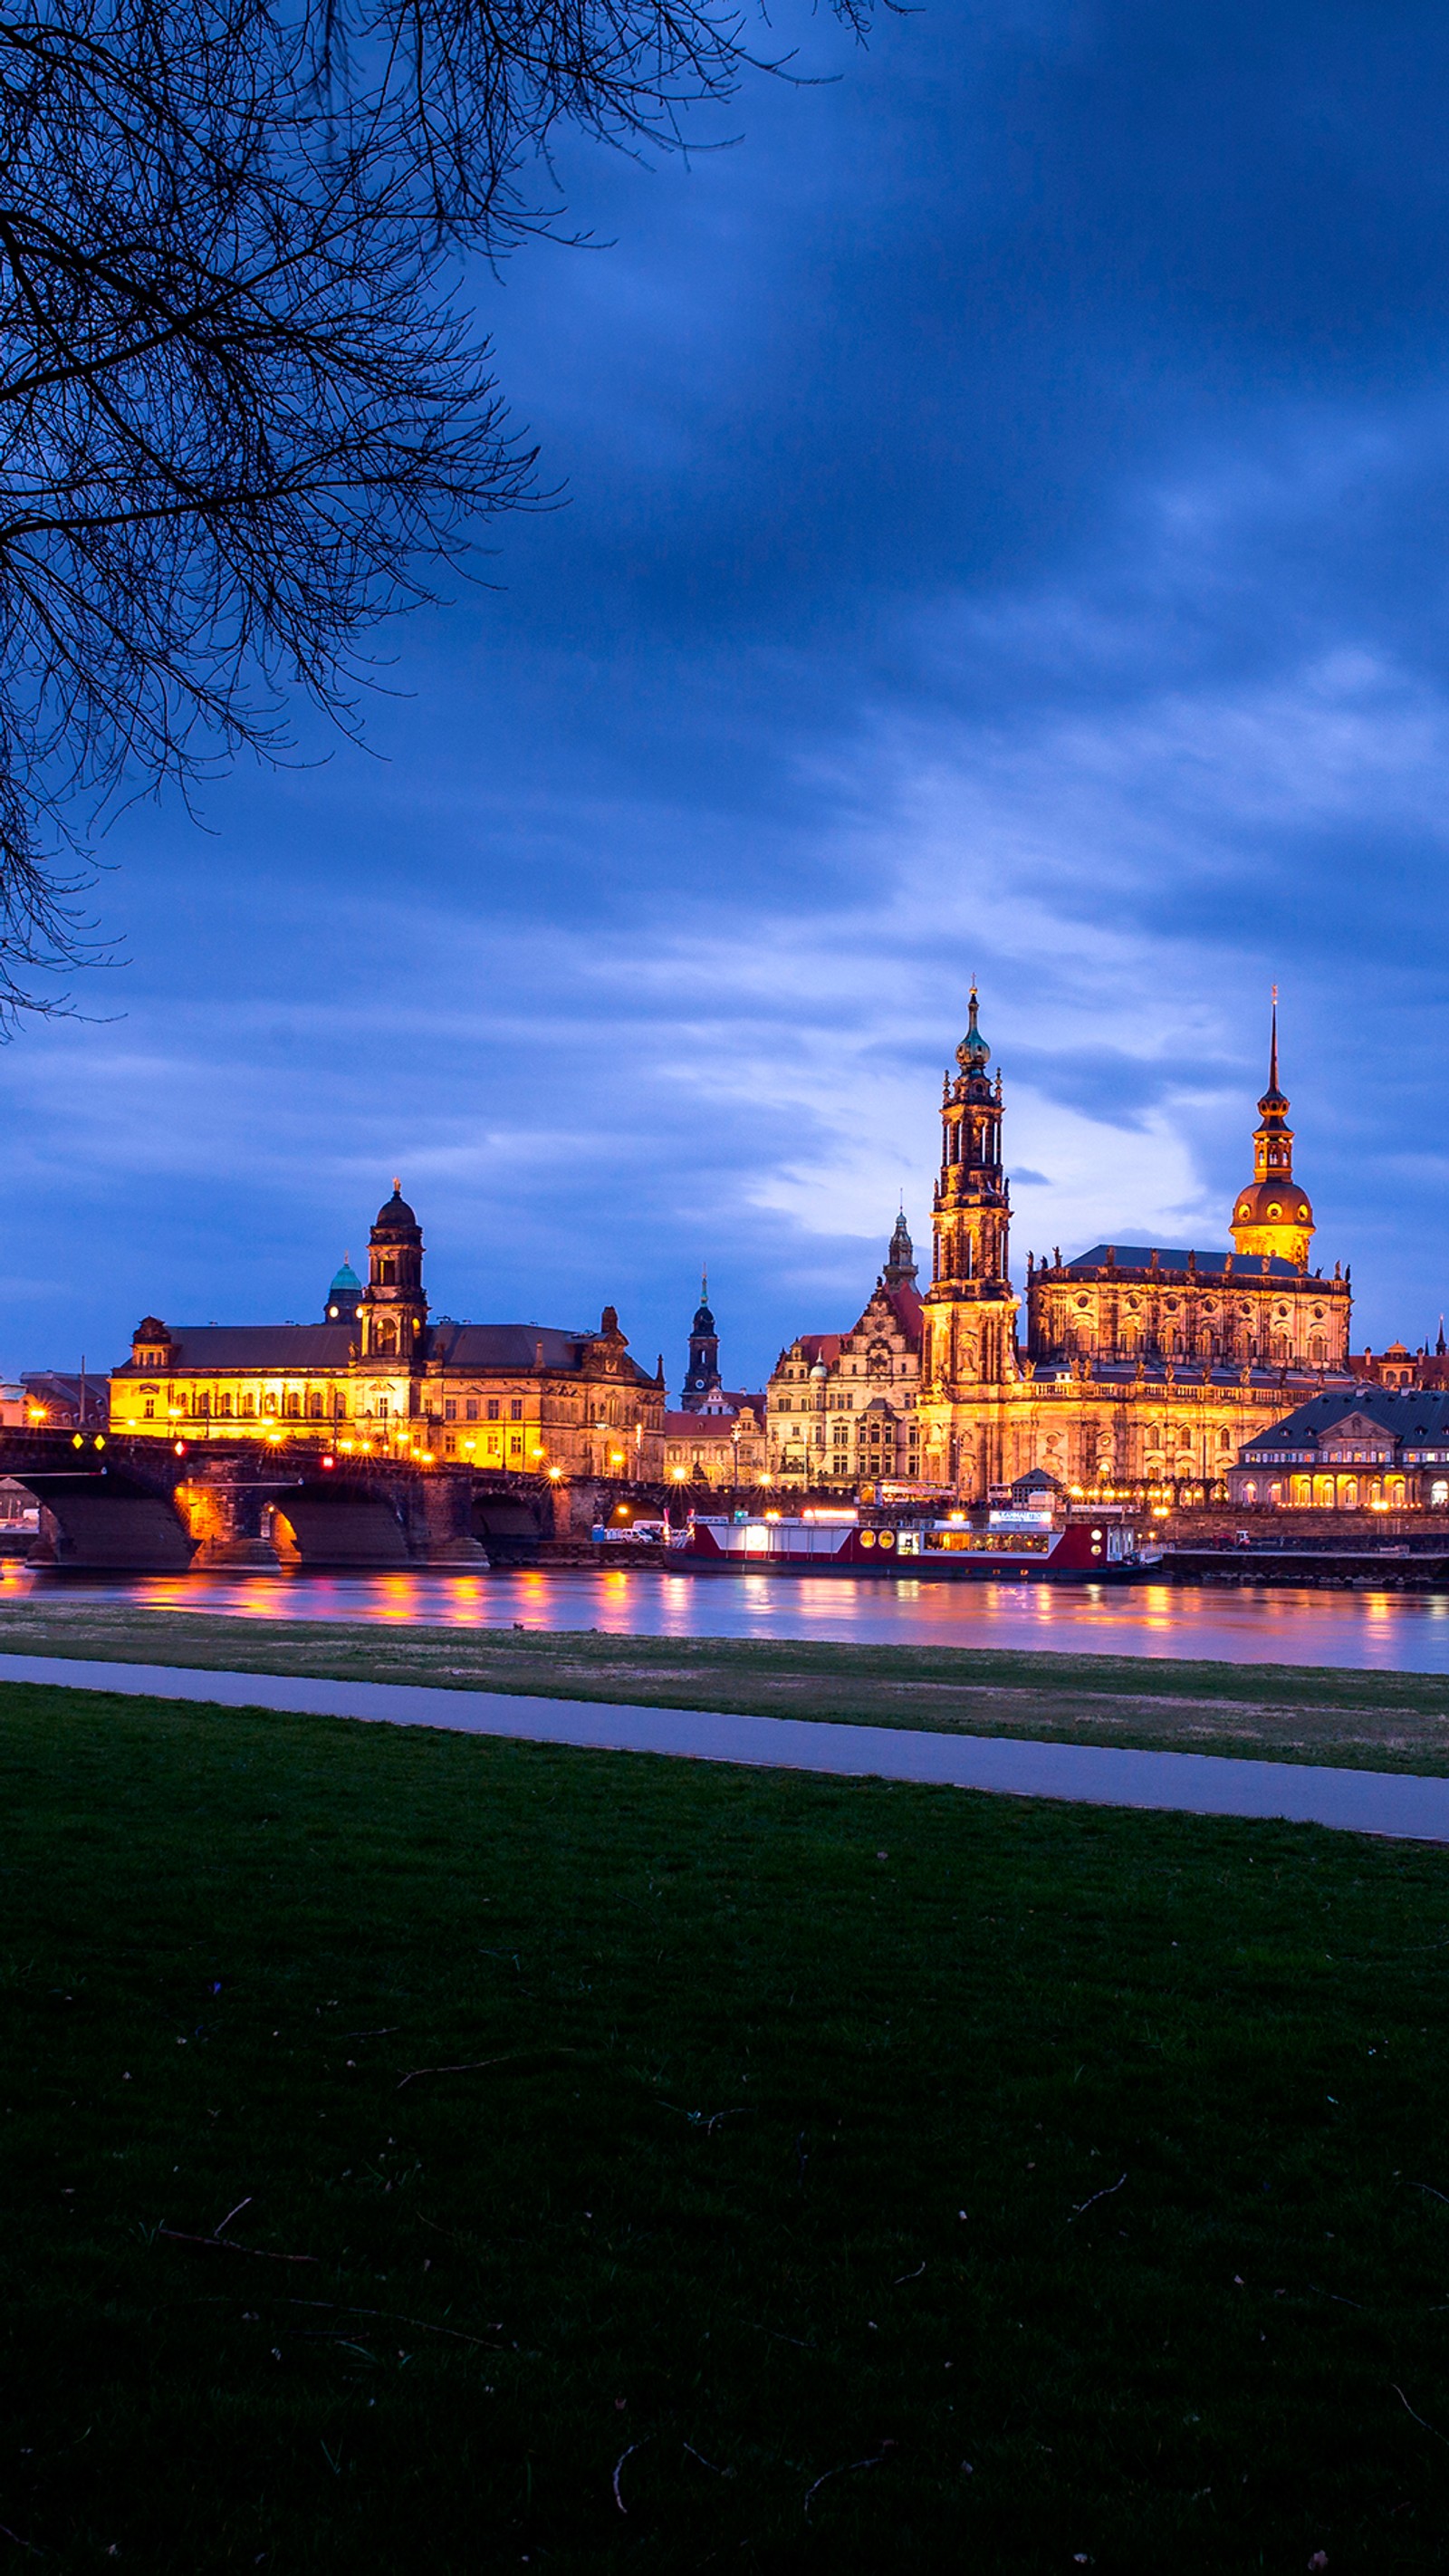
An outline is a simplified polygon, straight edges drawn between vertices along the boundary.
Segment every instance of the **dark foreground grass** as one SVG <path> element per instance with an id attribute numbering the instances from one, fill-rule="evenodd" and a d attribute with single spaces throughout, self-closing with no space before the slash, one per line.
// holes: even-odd
<path id="1" fill-rule="evenodd" d="M 323 1622 L 156 1609 L 63 1593 L 0 1606 L 0 1652 L 417 1683 L 439 1687 L 880 1724 L 895 1727 L 1178 1750 L 1449 1774 L 1449 1677 L 1169 1658 L 784 1640 L 646 1637 L 627 1634 L 382 1620 Z"/>
<path id="2" fill-rule="evenodd" d="M 1449 1856 L 1284 1827 L 1090 1811 L 38 1690 L 1 1692 L 5 2420 L 0 2429 L 0 2525 L 14 2566 L 321 2570 L 1121 2570 L 1441 2570 L 1449 2553 Z"/>

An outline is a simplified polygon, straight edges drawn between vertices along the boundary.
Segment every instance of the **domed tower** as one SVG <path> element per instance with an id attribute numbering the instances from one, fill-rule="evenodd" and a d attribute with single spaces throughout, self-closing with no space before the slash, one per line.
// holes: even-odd
<path id="1" fill-rule="evenodd" d="M 934 1278 L 926 1297 L 926 1337 L 921 1374 L 928 1385 L 955 1391 L 967 1384 L 998 1385 L 1015 1381 L 1014 1321 L 1018 1305 L 1008 1278 L 1009 1195 L 1002 1159 L 1002 1086 L 986 1074 L 991 1051 L 978 1026 L 978 994 L 972 985 L 968 1030 L 957 1050 L 958 1077 L 945 1076 L 942 1105 L 942 1162 L 932 1211 L 935 1240 Z"/>
<path id="2" fill-rule="evenodd" d="M 681 1409 L 690 1412 L 701 1410 L 711 1396 L 722 1384 L 718 1362 L 718 1336 L 715 1321 L 708 1303 L 707 1272 L 702 1272 L 700 1303 L 695 1313 L 690 1332 L 687 1371 L 681 1398 Z"/>
<path id="3" fill-rule="evenodd" d="M 1269 1256 L 1288 1261 L 1299 1270 L 1307 1269 L 1309 1246 L 1315 1229 L 1310 1200 L 1293 1176 L 1293 1132 L 1286 1122 L 1290 1103 L 1279 1086 L 1275 986 L 1272 1012 L 1269 1086 L 1259 1102 L 1260 1123 L 1254 1134 L 1255 1179 L 1236 1198 L 1231 1226 L 1236 1253 L 1248 1256 Z"/>
<path id="4" fill-rule="evenodd" d="M 363 1295 L 362 1283 L 350 1264 L 350 1256 L 344 1252 L 343 1262 L 331 1281 L 324 1304 L 324 1320 L 331 1323 L 353 1323 L 357 1322 Z"/>
<path id="5" fill-rule="evenodd" d="M 400 1181 L 394 1181 L 392 1198 L 380 1209 L 369 1239 L 369 1281 L 358 1310 L 362 1359 L 387 1361 L 411 1369 L 427 1318 L 427 1301 L 422 1289 L 423 1238 L 414 1211 L 401 1197 Z"/>

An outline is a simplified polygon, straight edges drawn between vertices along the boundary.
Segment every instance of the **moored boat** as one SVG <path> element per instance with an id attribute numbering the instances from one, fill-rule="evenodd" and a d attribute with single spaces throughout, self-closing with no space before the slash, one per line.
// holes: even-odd
<path id="1" fill-rule="evenodd" d="M 692 1514 L 681 1562 L 699 1570 L 870 1574 L 913 1579 L 1104 1580 L 1138 1575 L 1161 1555 L 1120 1512 L 1080 1510 L 1058 1518 L 1047 1512 L 995 1511 L 983 1515 L 808 1509 L 795 1518 L 782 1513 Z"/>

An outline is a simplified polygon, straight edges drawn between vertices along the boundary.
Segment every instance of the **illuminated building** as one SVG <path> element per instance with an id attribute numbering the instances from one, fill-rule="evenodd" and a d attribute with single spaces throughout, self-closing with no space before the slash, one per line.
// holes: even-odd
<path id="1" fill-rule="evenodd" d="M 482 1325 L 430 1319 L 422 1277 L 423 1237 L 397 1183 L 371 1230 L 366 1287 L 344 1265 L 327 1292 L 324 1323 L 300 1325 L 169 1327 L 152 1315 L 137 1327 L 130 1360 L 111 1375 L 111 1420 L 115 1432 L 185 1442 L 301 1442 L 346 1453 L 472 1464 L 481 1469 L 538 1476 L 658 1479 L 662 1463 L 663 1380 L 632 1360 L 612 1306 L 593 1333 L 527 1324 Z"/>
<path id="2" fill-rule="evenodd" d="M 850 1332 L 802 1335 L 781 1353 L 768 1387 L 770 1468 L 773 1478 L 784 1486 L 853 1485 L 866 1478 L 916 1478 L 920 1473 L 920 1423 L 916 1407 L 922 1333 L 922 1308 L 913 1247 L 902 1210 L 872 1296 Z"/>
<path id="3" fill-rule="evenodd" d="M 1279 1084 L 1275 1009 L 1268 1081 L 1254 1138 L 1254 1178 L 1233 1201 L 1232 1251 L 1103 1242 L 1072 1259 L 1027 1260 L 1024 1299 L 1009 1276 L 1010 1199 L 1003 1155 L 1004 1097 L 1000 1072 L 992 1076 L 974 988 L 967 1031 L 943 1086 L 941 1159 L 933 1206 L 933 1276 L 922 1298 L 898 1264 L 889 1265 L 854 1333 L 802 1335 L 781 1357 L 770 1388 L 772 1461 L 786 1483 L 846 1485 L 873 1471 L 894 1475 L 980 1501 L 1038 1469 L 1062 1489 L 1202 1500 L 1223 1493 L 1240 1446 L 1327 1381 L 1347 1376 L 1351 1292 L 1348 1272 L 1309 1270 L 1312 1204 L 1294 1175 L 1289 1103 Z M 874 1445 L 860 1437 L 870 1366 L 883 1409 Z"/>
<path id="4" fill-rule="evenodd" d="M 1241 1509 L 1369 1512 L 1408 1509 L 1449 1510 L 1449 1394 L 1406 1385 L 1357 1384 L 1315 1397 L 1246 1443 L 1229 1480 L 1230 1499 Z"/>

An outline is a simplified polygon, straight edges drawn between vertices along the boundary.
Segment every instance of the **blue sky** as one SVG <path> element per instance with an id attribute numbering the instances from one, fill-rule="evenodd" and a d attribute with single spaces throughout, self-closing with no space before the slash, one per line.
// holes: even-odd
<path id="1" fill-rule="evenodd" d="M 434 1307 L 461 1316 L 579 1323 L 614 1301 L 636 1352 L 678 1381 L 700 1262 L 707 1259 L 730 1382 L 756 1382 L 792 1333 L 849 1323 L 871 1287 L 901 1190 L 919 1244 L 927 1239 L 939 1089 L 974 971 L 1008 1090 L 1015 1252 L 1113 1237 L 1221 1244 L 1263 1083 L 1268 986 L 1283 987 L 1284 1071 L 1324 1261 L 1353 1263 L 1358 1343 L 1431 1334 L 1448 1299 L 1445 846 L 1449 830 L 1449 21 L 1439 6 L 1019 3 L 888 18 L 863 53 L 830 23 L 776 17 L 818 84 L 753 83 L 715 130 L 731 147 L 652 169 L 580 147 L 563 156 L 572 211 L 599 248 L 533 247 L 479 288 L 506 390 L 564 504 L 496 528 L 486 587 L 391 630 L 363 750 L 216 784 L 200 832 L 175 810 L 140 808 L 111 834 L 97 904 L 131 962 L 84 989 L 93 1021 L 30 1028 L 0 1058 L 11 1163 L 0 1368 L 114 1361 L 144 1310 L 175 1320 L 308 1318 L 398 1171 L 424 1222 Z"/>

